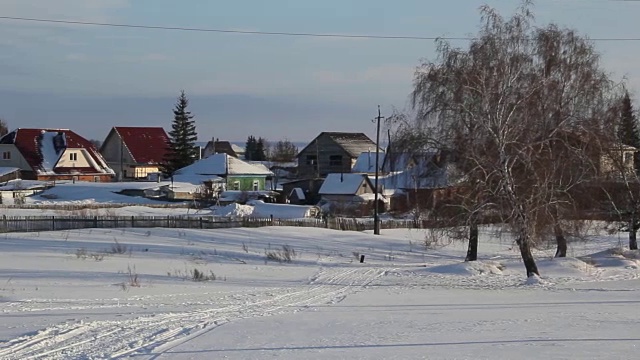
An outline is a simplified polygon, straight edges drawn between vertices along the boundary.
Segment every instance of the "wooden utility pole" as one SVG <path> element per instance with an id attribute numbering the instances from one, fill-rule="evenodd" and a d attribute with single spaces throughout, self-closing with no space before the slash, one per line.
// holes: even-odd
<path id="1" fill-rule="evenodd" d="M 378 116 L 373 120 L 376 121 L 377 119 L 376 142 L 376 150 L 375 169 L 374 192 L 374 235 L 380 235 L 379 207 L 378 187 L 379 177 L 379 153 L 380 145 L 379 147 L 380 129 L 380 121 L 385 118 L 381 116 L 380 106 L 378 104 Z"/>

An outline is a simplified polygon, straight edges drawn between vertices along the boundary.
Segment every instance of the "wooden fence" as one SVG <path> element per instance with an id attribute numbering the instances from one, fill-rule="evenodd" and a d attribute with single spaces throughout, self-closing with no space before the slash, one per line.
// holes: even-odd
<path id="1" fill-rule="evenodd" d="M 95 216 L 89 217 L 75 216 L 3 216 L 0 219 L 0 233 L 15 232 L 35 232 L 69 230 L 93 228 L 174 228 L 197 229 L 214 229 L 247 227 L 284 226 L 324 228 L 347 231 L 358 231 L 373 230 L 374 226 L 373 220 L 348 218 L 310 219 L 235 218 L 225 218 L 209 216 L 196 217 L 192 216 Z M 434 227 L 433 222 L 406 220 L 382 220 L 380 224 L 381 229 L 411 228 L 425 228 Z"/>

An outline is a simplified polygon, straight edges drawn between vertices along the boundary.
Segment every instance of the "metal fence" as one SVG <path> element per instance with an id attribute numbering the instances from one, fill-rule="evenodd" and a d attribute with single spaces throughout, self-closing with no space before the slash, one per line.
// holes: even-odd
<path id="1" fill-rule="evenodd" d="M 225 218 L 209 216 L 196 217 L 192 216 L 1 216 L 0 221 L 0 232 L 36 232 L 98 228 L 173 228 L 196 229 L 218 229 L 227 228 L 279 226 L 310 227 L 349 231 L 358 231 L 373 230 L 374 224 L 372 219 L 339 218 L 319 219 L 312 218 L 308 219 L 247 218 Z M 427 228 L 434 227 L 434 223 L 426 221 L 402 220 L 381 220 L 381 229 L 410 228 Z"/>

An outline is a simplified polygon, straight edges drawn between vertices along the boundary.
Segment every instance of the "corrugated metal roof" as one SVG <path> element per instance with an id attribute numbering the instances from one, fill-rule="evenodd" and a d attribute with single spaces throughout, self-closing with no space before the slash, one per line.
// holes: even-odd
<path id="1" fill-rule="evenodd" d="M 164 162 L 168 149 L 169 139 L 167 134 L 162 127 L 123 127 L 119 126 L 113 128 L 121 138 L 125 146 L 129 151 L 132 157 L 133 161 L 139 164 L 160 164 Z"/>

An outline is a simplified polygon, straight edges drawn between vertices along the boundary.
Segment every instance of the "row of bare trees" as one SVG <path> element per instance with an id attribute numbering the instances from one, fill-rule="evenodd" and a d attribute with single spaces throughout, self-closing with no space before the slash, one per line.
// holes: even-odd
<path id="1" fill-rule="evenodd" d="M 461 191 L 436 213 L 468 226 L 469 246 L 467 260 L 477 260 L 478 222 L 492 217 L 513 235 L 521 253 L 527 276 L 540 275 L 531 250 L 544 239 L 555 236 L 558 246 L 556 256 L 566 256 L 567 221 L 586 209 L 580 207 L 589 198 L 594 210 L 610 211 L 627 220 L 634 235 L 640 225 L 640 200 L 637 195 L 637 175 L 629 165 L 628 149 L 617 138 L 621 115 L 621 106 L 625 93 L 624 85 L 613 81 L 603 69 L 593 43 L 573 30 L 553 25 L 535 27 L 530 1 L 525 1 L 511 18 L 504 18 L 493 9 L 485 6 L 480 9 L 482 22 L 479 32 L 466 48 L 456 48 L 446 41 L 437 41 L 437 57 L 434 61 L 424 60 L 416 70 L 412 95 L 413 113 L 395 116 L 394 151 L 417 152 L 438 151 L 446 155 L 457 171 L 450 173 L 450 182 L 457 183 Z"/>

